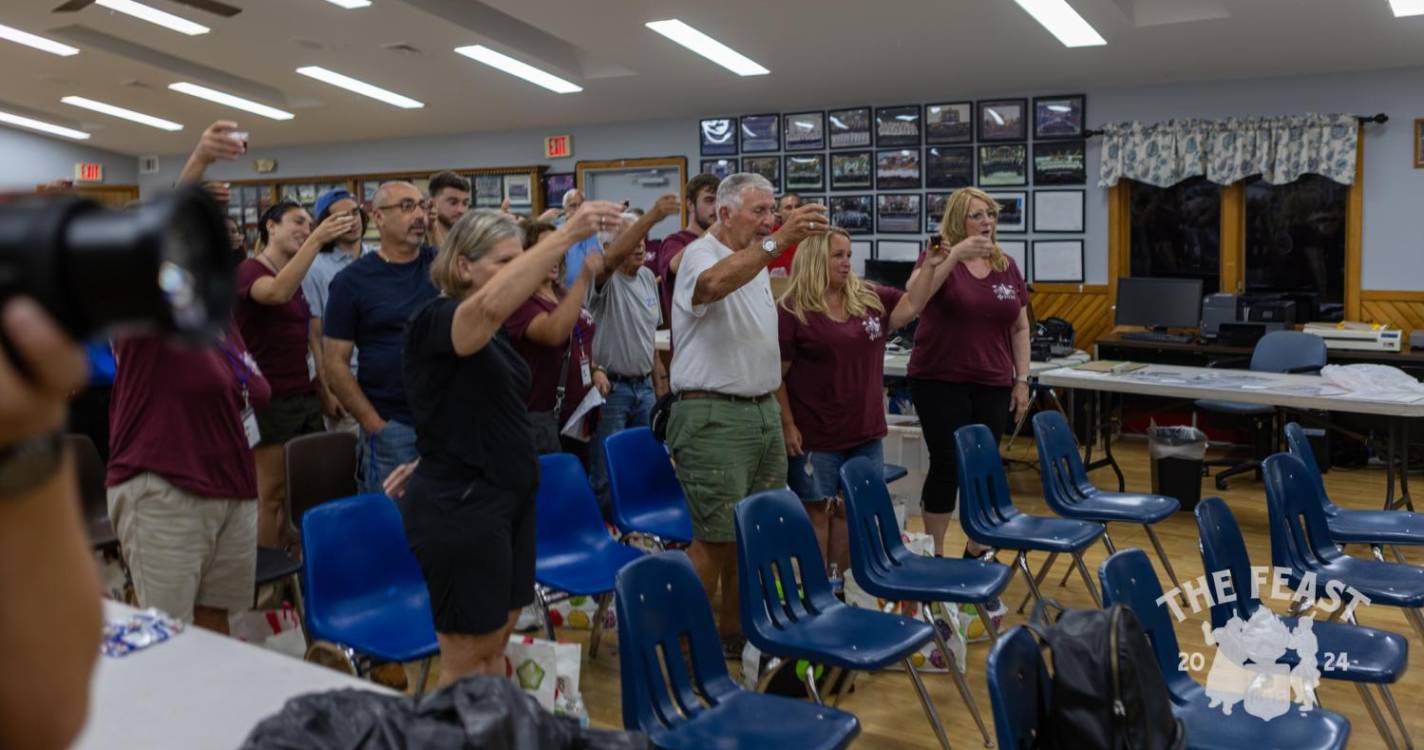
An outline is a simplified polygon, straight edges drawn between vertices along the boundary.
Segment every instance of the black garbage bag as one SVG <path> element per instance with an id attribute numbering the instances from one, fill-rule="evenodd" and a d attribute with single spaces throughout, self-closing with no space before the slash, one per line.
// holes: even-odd
<path id="1" fill-rule="evenodd" d="M 652 750 L 653 746 L 644 733 L 584 729 L 572 718 L 554 716 L 506 679 L 473 675 L 421 699 L 349 689 L 303 695 L 290 699 L 280 712 L 261 721 L 246 738 L 241 750 Z"/>

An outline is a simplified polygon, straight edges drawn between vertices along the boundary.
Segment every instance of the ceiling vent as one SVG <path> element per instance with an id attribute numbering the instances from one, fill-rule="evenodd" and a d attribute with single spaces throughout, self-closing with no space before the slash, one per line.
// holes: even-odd
<path id="1" fill-rule="evenodd" d="M 388 51 L 407 56 L 417 56 L 425 54 L 421 50 L 407 43 L 399 43 L 382 44 L 382 48 Z"/>

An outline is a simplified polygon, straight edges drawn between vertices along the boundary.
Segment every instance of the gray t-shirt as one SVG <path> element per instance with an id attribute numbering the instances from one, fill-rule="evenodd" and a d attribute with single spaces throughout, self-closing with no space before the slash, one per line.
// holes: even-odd
<path id="1" fill-rule="evenodd" d="M 338 249 L 327 252 L 319 252 L 302 281 L 301 288 L 310 308 L 311 316 L 318 319 L 323 318 L 329 295 L 330 285 L 335 276 L 357 258 Z M 357 371 L 357 351 L 353 348 L 351 367 L 353 373 Z M 374 252 L 374 248 L 362 243 L 362 254 Z"/>
<path id="2" fill-rule="evenodd" d="M 640 267 L 633 278 L 617 270 L 590 297 L 589 306 L 597 325 L 593 345 L 594 361 L 614 374 L 630 377 L 648 374 L 652 369 L 656 329 L 661 321 L 657 279 L 647 267 Z"/>

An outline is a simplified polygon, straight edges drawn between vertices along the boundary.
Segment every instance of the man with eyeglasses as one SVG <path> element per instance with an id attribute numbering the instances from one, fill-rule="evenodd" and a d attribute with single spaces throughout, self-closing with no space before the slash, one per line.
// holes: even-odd
<path id="1" fill-rule="evenodd" d="M 429 203 L 415 186 L 407 182 L 388 182 L 379 187 L 372 202 L 372 215 L 380 235 L 380 248 L 362 256 L 334 276 L 323 316 L 323 372 L 342 407 L 358 422 L 361 432 L 361 491 L 380 492 L 385 477 L 395 468 L 417 457 L 412 415 L 406 399 L 402 377 L 402 343 L 405 323 L 416 309 L 438 294 L 429 276 L 436 249 L 425 244 Z M 348 365 L 354 349 L 358 354 L 355 374 Z"/>

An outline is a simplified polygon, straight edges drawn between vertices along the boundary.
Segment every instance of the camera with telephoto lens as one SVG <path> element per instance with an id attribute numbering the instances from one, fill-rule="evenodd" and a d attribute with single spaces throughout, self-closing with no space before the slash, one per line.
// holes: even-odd
<path id="1" fill-rule="evenodd" d="M 235 271 L 221 209 L 205 191 L 190 186 L 125 211 L 115 211 L 78 196 L 41 197 L 0 205 L 0 304 L 17 295 L 32 296 L 76 341 L 111 332 L 159 333 L 199 342 L 213 338 L 228 322 L 235 295 Z"/>

